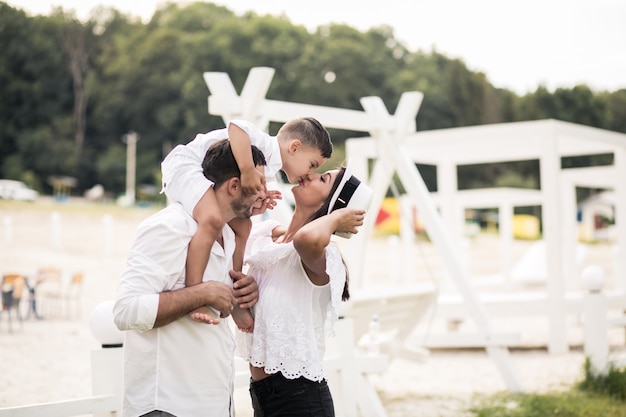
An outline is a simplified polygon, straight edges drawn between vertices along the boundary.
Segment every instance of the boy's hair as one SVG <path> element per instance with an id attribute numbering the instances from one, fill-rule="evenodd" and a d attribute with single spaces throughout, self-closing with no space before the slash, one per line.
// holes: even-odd
<path id="1" fill-rule="evenodd" d="M 322 157 L 326 158 L 330 158 L 333 148 L 330 135 L 326 128 L 317 120 L 311 117 L 303 117 L 301 118 L 293 119 L 285 123 L 278 131 L 277 136 L 279 140 L 292 140 L 297 139 L 301 141 L 304 145 L 319 149 Z"/>
<path id="2" fill-rule="evenodd" d="M 228 138 L 217 142 L 210 146 L 206 153 L 202 163 L 202 167 L 205 177 L 213 182 L 216 189 L 225 182 L 234 177 L 240 178 L 241 173 L 234 156 Z M 256 146 L 252 145 L 252 157 L 255 166 L 266 166 L 266 161 L 264 155 Z"/>

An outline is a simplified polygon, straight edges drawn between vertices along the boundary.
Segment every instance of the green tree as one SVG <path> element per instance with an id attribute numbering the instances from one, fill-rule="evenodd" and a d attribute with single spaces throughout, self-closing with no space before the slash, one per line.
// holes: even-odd
<path id="1" fill-rule="evenodd" d="M 603 128 L 620 132 L 626 133 L 626 89 L 622 89 L 612 93 L 604 92 L 599 95 L 598 100 L 603 101 L 604 114 L 601 118 L 603 121 Z"/>
<path id="2" fill-rule="evenodd" d="M 46 171 L 35 163 L 40 159 L 27 155 L 20 155 L 22 148 L 20 141 L 29 141 L 29 135 L 34 135 L 39 127 L 65 125 L 58 121 L 64 118 L 72 108 L 71 79 L 64 68 L 62 58 L 58 53 L 59 47 L 56 35 L 59 29 L 58 21 L 43 17 L 27 17 L 23 12 L 12 8 L 5 3 L 0 3 L 0 173 L 3 177 L 19 179 L 24 172 L 34 172 L 36 176 L 44 176 Z M 57 134 L 64 135 L 68 133 L 64 128 L 55 129 Z M 46 141 L 52 145 L 59 137 L 48 137 Z M 4 163 L 10 156 L 12 161 L 9 165 Z M 33 141 L 40 141 L 41 137 L 37 135 Z M 53 158 L 56 154 L 47 156 Z M 60 161 L 55 162 L 60 166 Z"/>
<path id="3" fill-rule="evenodd" d="M 173 145 L 191 140 L 196 134 L 223 126 L 223 119 L 207 114 L 208 89 L 201 74 L 207 71 L 226 72 L 240 91 L 252 66 L 269 66 L 277 70 L 267 95 L 271 99 L 361 110 L 360 98 L 379 95 L 392 115 L 403 91 L 422 91 L 425 96 L 416 120 L 417 129 L 424 130 L 523 120 L 553 118 L 626 132 L 626 90 L 596 93 L 584 85 L 549 92 L 544 86 L 521 97 L 506 89 L 495 89 L 483 73 L 470 71 L 462 60 L 452 59 L 436 51 L 411 51 L 395 38 L 392 28 L 383 25 L 363 32 L 344 24 L 323 25 L 310 34 L 305 27 L 292 24 L 287 18 L 246 13 L 239 16 L 223 6 L 198 1 L 184 6 L 174 3 L 163 4 L 146 25 L 111 8 L 100 7 L 84 23 L 59 8 L 50 16 L 31 16 L 0 2 L 0 176 L 25 180 L 47 193 L 46 178 L 51 175 L 69 175 L 79 178 L 79 192 L 99 182 L 115 193 L 124 192 L 125 148 L 120 139 L 131 130 L 139 133 L 137 183 L 158 184 L 160 161 Z M 469 186 L 474 186 L 484 176 L 507 178 L 507 183 L 528 184 L 532 166 L 527 166 L 517 179 L 496 167 L 474 172 L 470 166 L 463 172 Z M 331 131 L 340 157 L 344 138 L 363 135 L 363 132 Z M 270 125 L 271 134 L 276 132 L 278 124 Z"/>

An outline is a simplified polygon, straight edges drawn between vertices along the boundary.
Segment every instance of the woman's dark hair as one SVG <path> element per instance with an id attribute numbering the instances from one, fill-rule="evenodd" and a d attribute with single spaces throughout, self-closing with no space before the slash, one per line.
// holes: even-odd
<path id="1" fill-rule="evenodd" d="M 313 214 L 307 223 L 317 219 L 327 214 L 332 198 L 338 187 L 344 175 L 346 167 L 341 167 L 337 175 L 330 192 L 320 208 L 316 211 Z"/>
<path id="2" fill-rule="evenodd" d="M 307 222 L 307 223 L 317 219 L 329 213 L 328 211 L 332 197 L 339 186 L 343 177 L 345 173 L 346 167 L 341 167 L 338 173 L 331 189 L 328 196 L 324 201 L 321 207 L 316 211 L 312 215 Z M 343 291 L 342 296 L 342 301 L 346 301 L 350 299 L 349 286 L 349 270 L 342 255 L 342 262 L 346 271 L 346 280 Z"/>

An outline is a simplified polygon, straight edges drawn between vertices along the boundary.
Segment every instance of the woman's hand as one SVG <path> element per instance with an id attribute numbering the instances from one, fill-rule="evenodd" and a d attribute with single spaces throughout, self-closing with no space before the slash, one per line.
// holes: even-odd
<path id="1" fill-rule="evenodd" d="M 336 225 L 335 232 L 346 233 L 350 233 L 354 234 L 358 233 L 358 227 L 363 225 L 365 214 L 364 210 L 349 208 L 343 208 L 338 210 L 333 211 L 330 215 L 335 217 Z"/>

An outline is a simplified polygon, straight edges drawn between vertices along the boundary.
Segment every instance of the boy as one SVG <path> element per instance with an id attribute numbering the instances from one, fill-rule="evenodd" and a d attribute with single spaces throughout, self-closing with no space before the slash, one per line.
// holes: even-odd
<path id="1" fill-rule="evenodd" d="M 222 139 L 229 139 L 233 153 L 241 172 L 241 185 L 246 193 L 266 190 L 266 178 L 274 179 L 279 170 L 284 171 L 290 184 L 300 182 L 324 164 L 331 155 L 333 147 L 328 131 L 315 118 L 305 117 L 288 121 L 280 128 L 276 137 L 270 136 L 249 122 L 238 120 L 230 121 L 225 129 L 221 129 L 198 135 L 186 145 L 177 145 L 162 162 L 163 190 L 168 198 L 181 203 L 186 211 L 198 222 L 198 229 L 189 244 L 186 266 L 185 285 L 190 286 L 199 284 L 209 259 L 210 249 L 221 231 L 225 223 L 217 208 L 212 183 L 203 176 L 201 166 L 203 156 L 211 144 Z M 251 229 L 251 219 L 236 219 L 228 223 L 236 233 L 236 249 L 233 258 L 234 271 L 241 271 L 246 241 Z M 237 305 L 232 313 L 234 321 L 242 331 L 252 332 L 253 320 L 248 310 L 241 310 Z M 219 320 L 208 307 L 202 307 L 189 313 L 192 319 L 209 324 L 217 324 Z M 267 162 L 264 176 L 255 169 L 251 153 L 251 145 L 257 146 L 263 153 Z M 279 191 L 267 191 L 268 208 L 274 208 L 276 199 L 282 198 Z"/>

